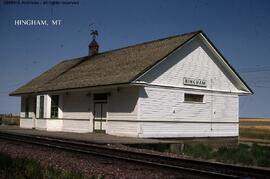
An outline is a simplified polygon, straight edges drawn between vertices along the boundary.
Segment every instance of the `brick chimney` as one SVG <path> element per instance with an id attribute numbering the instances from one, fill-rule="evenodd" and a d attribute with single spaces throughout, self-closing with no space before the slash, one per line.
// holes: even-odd
<path id="1" fill-rule="evenodd" d="M 96 30 L 91 32 L 92 38 L 92 40 L 88 47 L 89 47 L 89 56 L 92 56 L 98 54 L 99 48 L 99 46 L 95 39 L 96 39 L 97 34 L 98 36 L 98 31 Z"/>

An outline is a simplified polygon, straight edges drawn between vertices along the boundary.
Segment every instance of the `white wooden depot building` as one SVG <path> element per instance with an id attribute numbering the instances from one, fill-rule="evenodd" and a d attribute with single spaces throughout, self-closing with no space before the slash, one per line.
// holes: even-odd
<path id="1" fill-rule="evenodd" d="M 20 128 L 32 128 L 50 131 L 89 132 L 102 131 L 112 135 L 150 138 L 175 137 L 226 137 L 239 135 L 239 95 L 252 95 L 252 91 L 214 46 L 202 31 L 198 31 L 143 43 L 123 48 L 100 53 L 98 51 L 98 45 L 93 35 L 93 40 L 89 45 L 89 56 L 63 61 L 10 94 L 14 96 L 21 96 Z"/>

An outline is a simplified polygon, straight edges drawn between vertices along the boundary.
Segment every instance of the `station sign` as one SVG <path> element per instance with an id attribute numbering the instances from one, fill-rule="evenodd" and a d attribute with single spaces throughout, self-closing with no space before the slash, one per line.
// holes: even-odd
<path id="1" fill-rule="evenodd" d="M 206 80 L 199 79 L 189 78 L 184 77 L 183 79 L 183 83 L 184 85 L 193 86 L 203 87 L 207 87 L 207 85 Z"/>

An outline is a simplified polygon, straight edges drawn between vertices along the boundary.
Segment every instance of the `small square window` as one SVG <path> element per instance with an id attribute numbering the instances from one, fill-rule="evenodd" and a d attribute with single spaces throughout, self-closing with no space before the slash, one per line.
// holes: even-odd
<path id="1" fill-rule="evenodd" d="M 184 101 L 187 102 L 201 102 L 202 104 L 203 100 L 204 95 L 192 94 L 185 93 L 184 96 Z"/>

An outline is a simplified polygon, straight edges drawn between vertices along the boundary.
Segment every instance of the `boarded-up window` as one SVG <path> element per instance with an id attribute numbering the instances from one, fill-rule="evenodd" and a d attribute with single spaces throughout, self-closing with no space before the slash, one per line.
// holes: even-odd
<path id="1" fill-rule="evenodd" d="M 58 111 L 59 97 L 58 95 L 52 95 L 51 98 L 51 118 L 58 118 Z"/>
<path id="2" fill-rule="evenodd" d="M 203 99 L 204 95 L 192 94 L 185 93 L 184 96 L 184 101 L 187 102 L 203 102 Z"/>
<path id="3" fill-rule="evenodd" d="M 39 111 L 39 118 L 44 118 L 44 96 L 40 96 L 40 100 Z"/>

